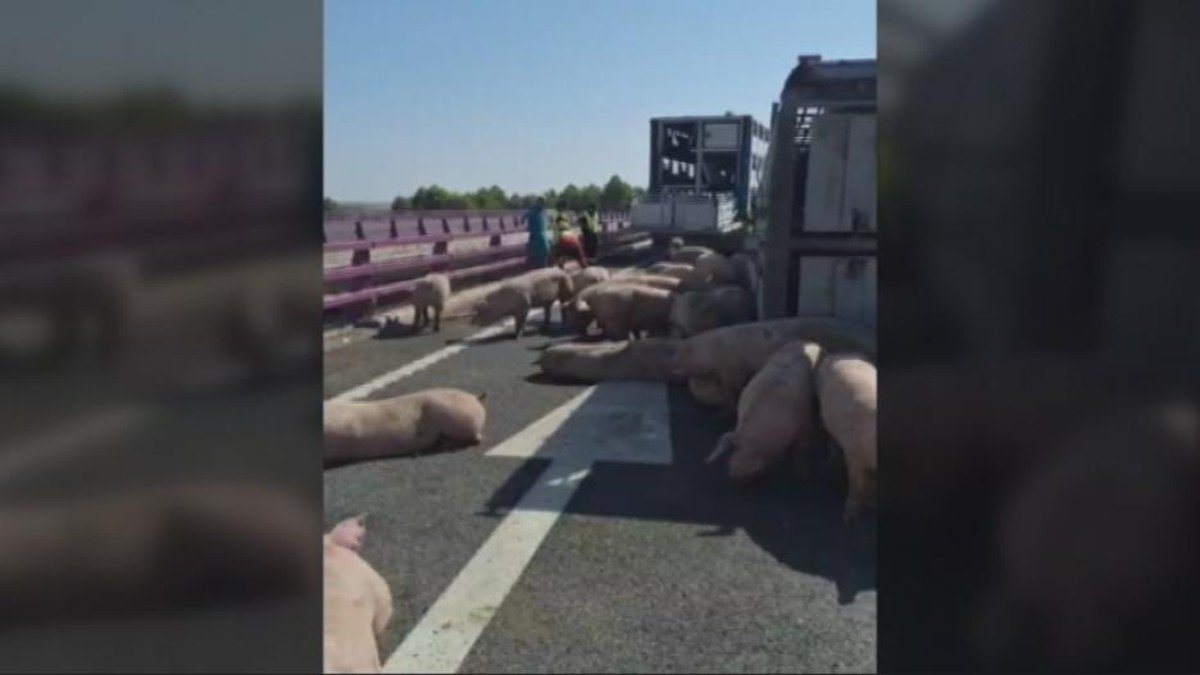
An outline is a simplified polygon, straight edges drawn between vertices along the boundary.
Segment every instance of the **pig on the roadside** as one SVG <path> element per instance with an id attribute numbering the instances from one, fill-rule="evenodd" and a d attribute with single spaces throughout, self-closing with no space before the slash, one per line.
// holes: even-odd
<path id="1" fill-rule="evenodd" d="M 631 336 L 640 337 L 642 332 L 667 332 L 669 325 L 670 309 L 674 295 L 671 291 L 632 283 L 607 282 L 588 289 L 578 299 L 596 320 L 607 338 L 614 340 L 625 340 Z"/>
<path id="2" fill-rule="evenodd" d="M 856 518 L 863 506 L 874 504 L 877 468 L 876 427 L 877 393 L 876 368 L 861 354 L 830 354 L 821 360 L 815 372 L 821 419 L 831 438 L 842 448 L 848 477 L 848 493 L 845 505 L 844 520 L 850 522 Z"/>
<path id="3" fill-rule="evenodd" d="M 694 265 L 699 258 L 709 253 L 713 253 L 712 249 L 702 246 L 681 246 L 672 250 L 670 257 L 671 262 Z"/>
<path id="4" fill-rule="evenodd" d="M 340 522 L 324 537 L 323 554 L 323 648 L 325 673 L 376 673 L 381 671 L 378 639 L 393 615 L 393 602 L 390 588 L 385 579 L 359 555 L 366 532 L 363 515 Z"/>
<path id="5" fill-rule="evenodd" d="M 745 385 L 777 348 L 790 341 L 801 340 L 817 343 L 831 351 L 858 351 L 873 355 L 875 342 L 873 336 L 862 326 L 831 317 L 797 317 L 721 327 L 687 338 L 681 344 L 676 354 L 676 375 L 681 377 L 710 376 L 718 380 L 721 391 L 721 406 L 727 410 L 735 410 L 738 397 Z"/>
<path id="6" fill-rule="evenodd" d="M 552 346 L 543 351 L 537 362 L 542 371 L 552 378 L 593 383 L 610 380 L 649 381 L 666 381 L 669 377 L 670 366 L 678 341 L 665 338 L 650 338 L 636 341 L 589 343 L 571 343 Z"/>
<path id="7" fill-rule="evenodd" d="M 758 477 L 792 453 L 795 457 L 805 457 L 812 440 L 815 418 L 814 414 L 813 351 L 811 343 L 790 342 L 777 349 L 748 383 L 738 403 L 737 425 L 734 431 L 722 435 L 714 451 L 706 460 L 710 463 L 725 453 L 732 451 L 728 467 L 730 478 L 739 483 Z"/>
<path id="8" fill-rule="evenodd" d="M 523 335 L 530 308 L 541 307 L 544 312 L 544 326 L 548 327 L 551 319 L 551 309 L 554 303 L 570 301 L 574 294 L 570 276 L 561 269 L 554 268 L 532 271 L 508 281 L 487 295 L 484 300 L 474 305 L 472 323 L 476 325 L 488 325 L 507 317 L 512 317 L 515 324 L 515 337 L 519 338 Z"/>
<path id="9" fill-rule="evenodd" d="M 324 405 L 324 443 L 327 462 L 341 462 L 420 454 L 430 450 L 456 448 L 481 442 L 486 418 L 486 410 L 483 404 L 484 394 L 476 395 L 459 389 L 437 388 L 380 400 L 364 401 L 327 401 Z"/>
<path id="10" fill-rule="evenodd" d="M 721 284 L 728 284 L 736 282 L 736 273 L 734 267 L 729 258 L 717 252 L 708 252 L 697 257 L 694 263 L 694 271 L 691 278 L 693 282 L 701 283 L 706 282 Z"/>
<path id="11" fill-rule="evenodd" d="M 449 278 L 443 274 L 429 274 L 417 282 L 412 292 L 412 301 L 414 312 L 414 319 L 413 328 L 415 332 L 430 324 L 430 309 L 434 313 L 433 326 L 434 332 L 440 332 L 440 322 L 444 308 L 451 295 L 451 286 Z"/>
<path id="12" fill-rule="evenodd" d="M 726 284 L 706 291 L 688 291 L 677 294 L 672 305 L 670 318 L 673 334 L 685 338 L 717 327 L 744 323 L 754 319 L 754 303 L 750 293 L 740 286 Z"/>

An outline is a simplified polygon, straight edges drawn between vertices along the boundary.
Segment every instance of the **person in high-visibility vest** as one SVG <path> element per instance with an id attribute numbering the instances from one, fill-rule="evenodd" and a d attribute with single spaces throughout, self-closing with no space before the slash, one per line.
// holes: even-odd
<path id="1" fill-rule="evenodd" d="M 598 256 L 599 240 L 599 221 L 596 206 L 589 206 L 586 214 L 580 218 L 580 222 L 583 246 L 585 254 L 589 260 L 593 260 Z"/>

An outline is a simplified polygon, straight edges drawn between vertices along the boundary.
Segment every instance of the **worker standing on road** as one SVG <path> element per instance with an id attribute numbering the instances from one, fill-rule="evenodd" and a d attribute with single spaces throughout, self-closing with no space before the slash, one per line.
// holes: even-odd
<path id="1" fill-rule="evenodd" d="M 580 226 L 584 251 L 589 260 L 594 260 L 598 254 L 599 238 L 599 221 L 596 207 L 593 205 L 588 207 L 587 213 L 580 218 Z"/>
<path id="2" fill-rule="evenodd" d="M 533 208 L 528 211 L 526 217 L 528 231 L 527 254 L 527 261 L 530 269 L 540 269 L 548 266 L 550 249 L 547 227 L 547 217 L 544 198 L 538 198 Z"/>

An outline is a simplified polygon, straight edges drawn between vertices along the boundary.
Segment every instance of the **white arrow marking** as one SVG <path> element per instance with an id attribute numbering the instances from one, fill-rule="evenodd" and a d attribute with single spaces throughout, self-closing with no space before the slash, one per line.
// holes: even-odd
<path id="1" fill-rule="evenodd" d="M 614 381 L 589 388 L 487 453 L 491 456 L 526 458 L 536 456 L 554 459 L 532 487 L 516 505 L 383 665 L 384 673 L 455 673 L 526 567 L 597 460 L 660 464 L 671 463 L 671 444 L 665 384 Z"/>

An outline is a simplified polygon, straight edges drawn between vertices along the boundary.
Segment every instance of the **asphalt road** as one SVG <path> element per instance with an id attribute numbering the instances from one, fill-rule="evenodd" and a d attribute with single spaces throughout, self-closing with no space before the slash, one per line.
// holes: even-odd
<path id="1" fill-rule="evenodd" d="M 730 487 L 717 468 L 702 463 L 719 435 L 733 425 L 692 401 L 685 387 L 667 387 L 670 462 L 662 465 L 601 461 L 592 468 L 462 661 L 458 672 L 653 672 L 874 671 L 876 602 L 871 524 L 848 534 L 839 522 L 844 484 L 835 465 L 823 466 L 812 481 L 803 484 L 786 469 L 748 489 Z M 548 466 L 544 450 L 528 460 L 484 454 L 585 390 L 585 386 L 548 383 L 538 377 L 534 361 L 541 347 L 568 338 L 552 329 L 517 341 L 506 335 L 469 346 L 368 396 L 375 399 L 445 385 L 487 394 L 488 420 L 482 445 L 455 452 L 350 465 L 325 471 L 325 524 L 362 512 L 368 513 L 368 535 L 363 554 L 391 584 L 397 613 L 380 644 L 384 660 L 396 650 Z M 325 354 L 325 397 L 334 396 L 446 347 L 480 330 L 461 321 L 446 321 L 441 334 L 359 339 Z M 619 446 L 623 429 L 596 428 Z"/>

